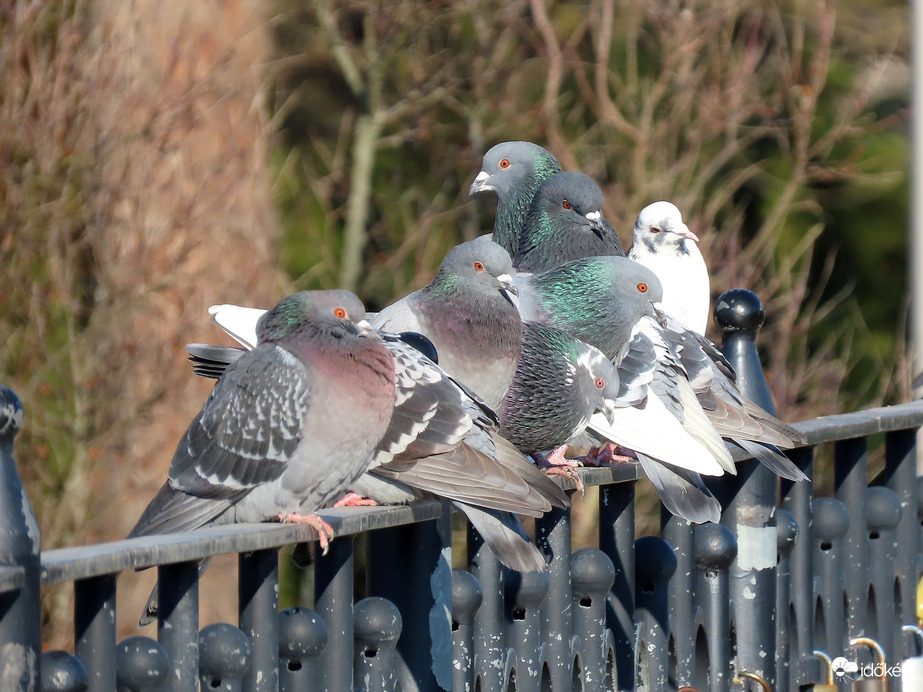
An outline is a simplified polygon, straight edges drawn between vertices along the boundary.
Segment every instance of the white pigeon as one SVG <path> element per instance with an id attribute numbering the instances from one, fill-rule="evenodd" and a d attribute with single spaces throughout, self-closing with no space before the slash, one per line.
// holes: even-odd
<path id="1" fill-rule="evenodd" d="M 687 328 L 701 335 L 705 335 L 710 307 L 710 282 L 707 268 L 697 244 L 699 238 L 690 231 L 683 221 L 681 211 L 673 204 L 666 201 L 659 201 L 645 207 L 638 216 L 634 227 L 632 247 L 628 254 L 629 258 L 651 269 L 660 279 L 663 289 L 663 299 L 661 304 L 665 312 L 677 319 Z"/>

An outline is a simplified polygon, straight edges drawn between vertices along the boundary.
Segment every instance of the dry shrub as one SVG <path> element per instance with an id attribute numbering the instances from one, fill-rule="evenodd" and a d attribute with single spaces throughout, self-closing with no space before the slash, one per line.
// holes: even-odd
<path id="1" fill-rule="evenodd" d="M 269 137 L 261 65 L 267 51 L 267 31 L 260 3 L 246 1 L 175 4 L 103 1 L 89 7 L 67 3 L 15 2 L 0 14 L 0 157 L 0 211 L 4 273 L 0 325 L 5 341 L 0 368 L 26 404 L 27 424 L 16 448 L 19 464 L 41 526 L 44 549 L 123 537 L 164 478 L 177 441 L 211 386 L 192 377 L 184 358 L 185 342 L 214 340 L 219 333 L 207 322 L 207 306 L 213 302 L 272 303 L 286 288 L 276 262 L 277 231 L 265 168 Z M 59 646 L 67 638 L 70 588 L 52 591 L 50 639 Z M 120 612 L 125 628 L 133 626 L 145 594 L 137 593 Z M 208 621 L 213 602 L 206 598 L 203 620 Z M 129 577 L 125 588 L 141 591 Z"/>

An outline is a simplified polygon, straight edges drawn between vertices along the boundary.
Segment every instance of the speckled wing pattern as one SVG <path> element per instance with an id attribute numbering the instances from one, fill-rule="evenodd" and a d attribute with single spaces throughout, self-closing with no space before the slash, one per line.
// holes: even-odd
<path id="1" fill-rule="evenodd" d="M 253 351 L 243 353 L 230 365 L 209 396 L 203 408 L 188 428 L 175 453 L 165 486 L 147 508 L 132 532 L 133 536 L 185 530 L 199 526 L 215 518 L 256 486 L 279 479 L 301 440 L 301 426 L 307 415 L 312 388 L 310 374 L 303 363 L 279 346 L 266 344 Z"/>

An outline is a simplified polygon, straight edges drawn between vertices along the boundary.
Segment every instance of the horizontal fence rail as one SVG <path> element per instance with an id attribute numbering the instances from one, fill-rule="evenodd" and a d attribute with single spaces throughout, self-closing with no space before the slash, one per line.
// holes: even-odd
<path id="1" fill-rule="evenodd" d="M 235 525 L 39 553 L 39 536 L 13 462 L 12 439 L 23 423 L 22 407 L 10 389 L 0 390 L 0 690 L 213 690 L 553 690 L 800 689 L 832 679 L 843 688 L 879 664 L 893 690 L 900 690 L 922 653 L 923 632 L 916 628 L 916 593 L 921 573 L 921 512 L 916 467 L 916 431 L 923 423 L 923 401 L 821 418 L 796 424 L 809 443 L 788 455 L 812 479 L 818 453 L 833 456 L 833 496 L 817 498 L 812 484 L 761 478 L 759 469 L 742 455 L 739 477 L 713 489 L 725 508 L 721 523 L 697 525 L 664 515 L 659 536 L 636 536 L 634 482 L 643 476 L 635 463 L 576 470 L 586 486 L 599 486 L 598 547 L 573 551 L 570 511 L 554 509 L 535 523 L 535 541 L 549 563 L 545 573 L 520 574 L 504 568 L 469 528 L 465 569 L 453 569 L 451 513 L 448 504 L 432 501 L 409 506 L 330 509 L 319 512 L 336 533 L 327 555 L 315 555 L 313 606 L 279 610 L 279 549 L 316 540 L 315 530 L 303 525 Z M 116 641 L 116 583 L 120 572 L 157 567 L 160 608 L 156 639 L 136 635 Z M 199 628 L 198 583 L 201 561 L 218 554 L 238 554 L 238 620 Z M 73 652 L 41 651 L 40 585 L 73 582 L 75 598 Z M 740 330 L 724 342 L 747 395 L 770 409 L 753 344 L 754 331 Z M 355 603 L 354 535 L 369 535 L 364 578 L 367 597 Z M 884 437 L 884 466 L 875 479 L 869 480 L 869 437 L 875 446 Z M 842 658 L 859 669 L 838 676 L 829 664 Z M 574 483 L 556 478 L 566 490 Z"/>

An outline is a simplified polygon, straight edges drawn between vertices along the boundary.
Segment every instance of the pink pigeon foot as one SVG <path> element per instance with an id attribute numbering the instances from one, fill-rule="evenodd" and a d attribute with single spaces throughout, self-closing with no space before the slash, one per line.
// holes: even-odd
<path id="1" fill-rule="evenodd" d="M 353 507 L 370 506 L 368 507 L 378 506 L 378 503 L 373 499 L 364 497 L 353 492 L 348 492 L 339 500 L 334 503 L 333 507 Z"/>
<path id="2" fill-rule="evenodd" d="M 298 513 L 279 514 L 275 519 L 283 523 L 296 523 L 309 525 L 317 531 L 319 544 L 323 554 L 327 555 L 329 542 L 334 536 L 334 530 L 330 525 L 316 514 L 305 515 Z"/>
<path id="3" fill-rule="evenodd" d="M 593 448 L 581 459 L 585 465 L 599 466 L 617 463 L 628 463 L 636 460 L 637 458 L 634 452 L 614 443 L 609 442 L 605 446 L 598 448 Z"/>
<path id="4" fill-rule="evenodd" d="M 582 460 L 576 459 L 568 459 L 566 456 L 567 445 L 563 445 L 555 449 L 548 455 L 544 458 L 544 462 L 551 466 L 560 467 L 571 467 L 571 468 L 583 466 Z"/>
<path id="5" fill-rule="evenodd" d="M 547 476 L 556 475 L 573 481 L 576 487 L 581 493 L 585 493 L 585 486 L 580 476 L 576 473 L 575 468 L 584 465 L 578 460 L 566 459 L 564 452 L 567 446 L 563 446 L 556 449 L 547 456 L 537 453 L 530 455 L 535 462 L 537 467 L 541 469 Z"/>

